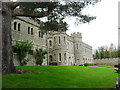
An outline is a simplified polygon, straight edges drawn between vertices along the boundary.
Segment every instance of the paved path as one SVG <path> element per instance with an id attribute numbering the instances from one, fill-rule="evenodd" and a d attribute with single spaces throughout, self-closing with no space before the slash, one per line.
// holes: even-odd
<path id="1" fill-rule="evenodd" d="M 87 66 L 90 67 L 101 68 L 113 69 L 119 69 L 117 68 L 112 68 L 106 67 L 94 66 Z"/>

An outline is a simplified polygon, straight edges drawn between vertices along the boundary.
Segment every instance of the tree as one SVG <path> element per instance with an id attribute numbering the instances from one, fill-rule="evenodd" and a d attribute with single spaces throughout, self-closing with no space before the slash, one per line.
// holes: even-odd
<path id="1" fill-rule="evenodd" d="M 99 59 L 99 53 L 97 49 L 95 52 L 94 60 L 95 59 Z"/>
<path id="2" fill-rule="evenodd" d="M 106 48 L 105 53 L 105 58 L 109 58 L 109 52 Z"/>
<path id="3" fill-rule="evenodd" d="M 87 6 L 88 5 L 92 4 L 92 5 L 96 3 L 101 0 L 96 0 L 90 1 L 86 0 L 84 1 L 78 2 L 72 1 L 74 2 L 70 2 L 64 1 L 64 4 L 62 4 L 59 2 L 27 2 L 1 2 L 2 6 L 0 10 L 2 17 L 2 39 L 2 72 L 4 73 L 8 73 L 15 72 L 15 68 L 13 64 L 12 50 L 11 33 L 11 21 L 13 17 L 20 16 L 24 16 L 33 18 L 37 18 L 48 17 L 48 22 L 55 21 L 55 20 L 59 23 L 61 21 L 67 16 L 73 16 L 77 18 L 79 22 L 85 23 L 89 22 L 94 19 L 95 19 L 95 17 L 86 15 L 82 15 L 81 10 Z"/>
<path id="4" fill-rule="evenodd" d="M 40 48 L 35 50 L 37 51 L 34 53 L 34 56 L 36 60 L 36 64 L 41 66 L 43 62 L 43 59 L 45 59 L 45 55 L 47 54 L 47 51 Z"/>
<path id="5" fill-rule="evenodd" d="M 113 53 L 113 58 L 117 58 L 118 56 L 118 51 L 115 46 Z"/>
<path id="6" fill-rule="evenodd" d="M 120 44 L 118 47 L 118 56 L 120 59 Z"/>
<path id="7" fill-rule="evenodd" d="M 113 53 L 114 47 L 113 43 L 111 43 L 109 49 L 109 58 L 113 58 Z"/>
<path id="8" fill-rule="evenodd" d="M 120 53 L 119 47 L 118 45 L 118 50 L 114 44 L 111 44 L 110 47 L 104 47 L 106 46 L 98 47 L 98 50 L 96 50 L 94 57 L 96 59 L 109 58 L 115 58 L 119 57 L 119 51 Z"/>
<path id="9" fill-rule="evenodd" d="M 99 50 L 100 56 L 101 59 L 105 58 L 105 50 L 103 46 L 102 47 L 101 46 Z"/>
<path id="10" fill-rule="evenodd" d="M 19 42 L 18 42 L 14 45 L 13 46 L 14 51 L 17 53 L 17 56 L 19 60 L 21 66 L 25 65 L 28 61 L 29 60 L 24 58 L 27 56 L 27 52 L 31 50 L 33 46 L 32 47 L 32 42 L 25 41 L 21 41 Z"/>

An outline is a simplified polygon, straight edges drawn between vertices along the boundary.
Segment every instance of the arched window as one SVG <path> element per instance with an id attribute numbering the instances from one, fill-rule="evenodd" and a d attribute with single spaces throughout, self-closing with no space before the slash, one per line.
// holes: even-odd
<path id="1" fill-rule="evenodd" d="M 41 32 L 39 30 L 39 37 L 41 37 Z"/>
<path id="2" fill-rule="evenodd" d="M 20 31 L 20 22 L 18 25 L 18 31 Z"/>
<path id="3" fill-rule="evenodd" d="M 33 28 L 31 28 L 31 35 L 33 35 Z"/>
<path id="4" fill-rule="evenodd" d="M 59 37 L 59 41 L 58 39 L 60 45 L 60 35 Z"/>
<path id="5" fill-rule="evenodd" d="M 14 22 L 14 30 L 16 30 L 17 22 Z"/>
<path id="6" fill-rule="evenodd" d="M 52 47 L 52 41 L 50 39 L 49 44 L 49 46 Z"/>
<path id="7" fill-rule="evenodd" d="M 28 27 L 28 34 L 30 34 L 30 27 Z"/>
<path id="8" fill-rule="evenodd" d="M 59 53 L 59 61 L 61 61 L 61 53 Z"/>

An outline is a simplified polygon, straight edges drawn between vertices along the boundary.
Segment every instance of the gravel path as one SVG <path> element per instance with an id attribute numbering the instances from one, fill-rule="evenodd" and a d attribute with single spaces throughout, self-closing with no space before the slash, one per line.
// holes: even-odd
<path id="1" fill-rule="evenodd" d="M 87 66 L 90 67 L 101 68 L 113 69 L 119 69 L 117 68 L 113 68 L 105 67 L 93 66 Z"/>

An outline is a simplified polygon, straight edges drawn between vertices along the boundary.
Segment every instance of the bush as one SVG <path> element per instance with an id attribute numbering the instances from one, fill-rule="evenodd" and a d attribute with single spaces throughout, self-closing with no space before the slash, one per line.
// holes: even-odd
<path id="1" fill-rule="evenodd" d="M 94 66 L 96 64 L 85 63 L 84 66 Z"/>
<path id="2" fill-rule="evenodd" d="M 47 51 L 42 49 L 43 48 L 39 48 L 38 50 L 37 48 L 34 54 L 34 56 L 36 60 L 36 64 L 41 66 L 43 62 L 43 59 L 45 59 L 45 55 L 47 54 Z"/>
<path id="3" fill-rule="evenodd" d="M 23 64 L 26 65 L 27 63 L 28 61 L 29 63 L 29 59 L 28 58 L 24 58 L 23 60 Z"/>
<path id="4" fill-rule="evenodd" d="M 78 66 L 82 66 L 84 65 L 80 65 Z"/>
<path id="5" fill-rule="evenodd" d="M 120 65 L 114 65 L 114 67 L 116 67 L 120 69 Z"/>
<path id="6" fill-rule="evenodd" d="M 16 44 L 12 46 L 14 50 L 17 54 L 17 58 L 19 59 L 20 65 L 21 66 L 25 65 L 24 64 L 24 63 L 27 64 L 27 63 L 26 59 L 24 62 L 25 57 L 27 56 L 27 52 L 31 50 L 32 50 L 33 44 L 32 46 L 32 42 L 26 41 L 18 41 L 20 42 L 16 42 Z"/>

